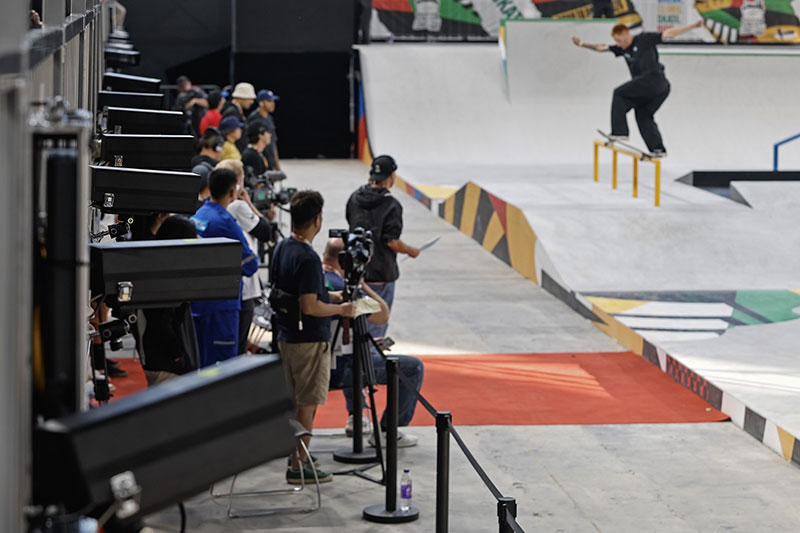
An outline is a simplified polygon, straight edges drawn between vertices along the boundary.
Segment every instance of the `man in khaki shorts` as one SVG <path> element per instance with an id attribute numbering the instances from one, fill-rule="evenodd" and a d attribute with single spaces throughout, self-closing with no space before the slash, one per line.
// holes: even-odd
<path id="1" fill-rule="evenodd" d="M 342 303 L 341 293 L 327 291 L 320 259 L 311 246 L 311 242 L 321 229 L 323 198 L 317 191 L 305 190 L 294 194 L 291 201 L 292 236 L 279 242 L 274 251 L 270 266 L 270 278 L 273 285 L 273 295 L 282 294 L 282 300 L 298 304 L 273 306 L 276 310 L 275 322 L 278 346 L 287 380 L 294 399 L 298 421 L 311 432 L 317 405 L 324 405 L 327 397 L 330 374 L 330 317 L 337 315 L 352 317 L 355 309 L 352 303 Z M 300 460 L 294 457 L 285 477 L 290 484 L 300 484 L 303 478 L 313 481 L 315 468 L 320 482 L 332 481 L 332 474 L 319 470 L 313 457 L 307 458 L 303 450 L 299 450 Z M 307 447 L 311 437 L 303 437 Z M 303 470 L 301 478 L 300 461 Z"/>

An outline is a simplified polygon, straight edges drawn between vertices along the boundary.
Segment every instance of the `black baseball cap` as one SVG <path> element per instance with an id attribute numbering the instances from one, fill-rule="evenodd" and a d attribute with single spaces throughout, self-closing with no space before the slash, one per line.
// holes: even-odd
<path id="1" fill-rule="evenodd" d="M 394 159 L 388 155 L 380 155 L 373 159 L 370 169 L 370 179 L 376 182 L 380 182 L 390 177 L 393 172 L 397 170 L 397 165 Z"/>

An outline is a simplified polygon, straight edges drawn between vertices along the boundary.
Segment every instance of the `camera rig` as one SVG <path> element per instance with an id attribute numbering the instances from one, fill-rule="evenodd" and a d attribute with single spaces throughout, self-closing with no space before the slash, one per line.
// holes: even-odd
<path id="1" fill-rule="evenodd" d="M 339 255 L 339 264 L 344 272 L 345 288 L 345 299 L 353 299 L 366 272 L 366 266 L 372 255 L 374 248 L 372 232 L 359 227 L 351 231 L 340 229 L 330 229 L 329 238 L 342 238 L 345 247 Z"/>

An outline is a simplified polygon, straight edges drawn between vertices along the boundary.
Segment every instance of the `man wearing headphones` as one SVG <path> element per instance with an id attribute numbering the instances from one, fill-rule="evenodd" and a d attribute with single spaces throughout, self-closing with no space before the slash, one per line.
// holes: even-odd
<path id="1" fill-rule="evenodd" d="M 398 253 L 406 254 L 415 259 L 419 254 L 420 250 L 403 242 L 400 238 L 403 226 L 402 213 L 402 206 L 391 194 L 390 189 L 394 184 L 397 166 L 393 158 L 387 155 L 380 155 L 373 160 L 370 169 L 370 176 L 367 184 L 363 185 L 352 194 L 347 202 L 346 215 L 350 230 L 361 227 L 372 231 L 374 246 L 373 255 L 366 268 L 365 279 L 370 286 L 387 304 L 391 310 L 394 297 L 395 280 L 400 276 L 396 258 Z M 384 337 L 388 328 L 388 324 L 378 325 L 368 323 L 368 329 L 371 335 L 376 338 Z"/>
<path id="2" fill-rule="evenodd" d="M 212 127 L 208 127 L 199 142 L 200 152 L 198 155 L 194 156 L 191 162 L 192 166 L 192 172 L 201 176 L 201 183 L 199 191 L 199 197 L 205 201 L 210 195 L 208 177 L 219 161 L 221 156 L 225 140 L 217 128 Z"/>

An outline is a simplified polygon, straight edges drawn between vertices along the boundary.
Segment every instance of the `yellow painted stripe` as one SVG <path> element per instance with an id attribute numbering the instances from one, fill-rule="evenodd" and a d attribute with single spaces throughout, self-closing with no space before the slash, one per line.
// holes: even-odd
<path id="1" fill-rule="evenodd" d="M 473 233 L 477 214 L 477 209 L 481 191 L 479 187 L 470 181 L 465 188 L 464 202 L 461 217 L 461 221 L 460 230 L 467 235 L 471 237 Z"/>
<path id="2" fill-rule="evenodd" d="M 800 294 L 800 289 L 792 289 L 792 292 L 794 292 L 798 294 Z"/>
<path id="3" fill-rule="evenodd" d="M 593 305 L 593 312 L 607 324 L 607 326 L 602 324 L 595 323 L 596 326 L 626 347 L 641 356 L 643 352 L 643 338 L 633 330 L 627 327 L 602 310 L 597 305 Z"/>
<path id="4" fill-rule="evenodd" d="M 777 428 L 781 445 L 783 457 L 788 461 L 792 460 L 794 445 L 795 447 L 795 438 L 778 425 Z"/>
<path id="5" fill-rule="evenodd" d="M 451 224 L 453 224 L 454 220 L 455 196 L 450 196 L 445 202 L 444 216 L 445 220 Z"/>
<path id="6" fill-rule="evenodd" d="M 591 302 L 607 312 L 613 314 L 621 313 L 641 306 L 649 302 L 646 301 L 621 299 L 600 297 L 587 297 Z"/>
<path id="7" fill-rule="evenodd" d="M 447 198 L 453 195 L 458 189 L 454 187 L 441 186 L 435 185 L 416 185 L 416 188 L 431 199 L 439 200 Z"/>
<path id="8" fill-rule="evenodd" d="M 371 151 L 369 141 L 367 137 L 365 140 L 364 147 L 361 160 L 367 165 L 371 166 L 372 162 Z"/>
<path id="9" fill-rule="evenodd" d="M 527 278 L 538 284 L 535 262 L 535 247 L 537 238 L 521 210 L 515 206 L 507 203 L 506 214 L 506 234 L 508 243 L 511 266 Z"/>
<path id="10" fill-rule="evenodd" d="M 487 228 L 482 245 L 486 249 L 491 252 L 502 238 L 504 234 L 504 231 L 498 214 L 495 211 L 492 215 Z"/>

